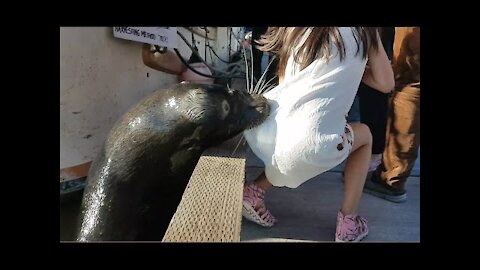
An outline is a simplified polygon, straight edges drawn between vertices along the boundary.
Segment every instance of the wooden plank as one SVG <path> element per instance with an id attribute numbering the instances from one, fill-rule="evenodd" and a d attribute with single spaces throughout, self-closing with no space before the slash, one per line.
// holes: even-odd
<path id="1" fill-rule="evenodd" d="M 163 239 L 163 242 L 240 242 L 243 185 L 245 177 L 245 148 L 242 143 L 232 156 L 232 152 L 238 143 L 239 137 L 225 143 L 220 147 L 210 149 L 204 152 L 197 165 L 192 175 L 175 214 L 172 219 Z"/>

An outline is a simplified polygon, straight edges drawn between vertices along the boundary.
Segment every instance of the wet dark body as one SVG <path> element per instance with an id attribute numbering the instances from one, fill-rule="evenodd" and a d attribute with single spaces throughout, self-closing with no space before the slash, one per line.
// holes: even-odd
<path id="1" fill-rule="evenodd" d="M 259 96 L 254 98 L 243 91 L 231 91 L 222 86 L 193 84 L 178 84 L 171 88 L 158 90 L 130 109 L 112 128 L 100 153 L 90 169 L 82 201 L 77 241 L 129 241 L 133 240 L 154 241 L 161 240 L 176 209 L 191 175 L 203 151 L 207 148 L 219 144 L 228 139 L 232 138 L 244 130 L 260 124 L 269 114 L 269 107 L 264 98 Z"/>

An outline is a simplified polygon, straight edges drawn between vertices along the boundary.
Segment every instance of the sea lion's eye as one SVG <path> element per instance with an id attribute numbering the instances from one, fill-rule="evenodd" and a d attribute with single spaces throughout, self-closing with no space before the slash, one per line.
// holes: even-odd
<path id="1" fill-rule="evenodd" d="M 229 101 L 223 100 L 221 105 L 222 109 L 222 119 L 223 119 L 228 115 L 230 110 L 230 106 L 228 102 Z"/>
<path id="2" fill-rule="evenodd" d="M 227 101 L 224 101 L 222 105 L 223 106 L 223 110 L 226 112 L 229 112 L 230 108 L 230 106 Z"/>

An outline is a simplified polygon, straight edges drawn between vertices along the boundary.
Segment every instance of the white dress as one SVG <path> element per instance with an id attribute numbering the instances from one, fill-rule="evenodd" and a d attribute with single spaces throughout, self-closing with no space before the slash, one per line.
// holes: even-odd
<path id="1" fill-rule="evenodd" d="M 294 61 L 292 55 L 288 60 L 283 82 L 268 92 L 264 94 L 271 106 L 271 114 L 262 124 L 253 129 L 244 132 L 247 141 L 253 152 L 264 162 L 266 176 L 274 186 L 283 186 L 295 188 L 306 181 L 320 174 L 333 168 L 345 160 L 351 149 L 351 145 L 344 144 L 346 121 L 346 116 L 353 102 L 364 71 L 367 59 L 362 59 L 362 44 L 360 43 L 360 50 L 357 55 L 357 45 L 351 27 L 340 27 L 340 32 L 344 42 L 346 54 L 341 63 L 336 46 L 332 45 L 329 63 L 322 59 L 317 59 L 302 71 Z M 311 33 L 307 30 L 306 35 Z"/>

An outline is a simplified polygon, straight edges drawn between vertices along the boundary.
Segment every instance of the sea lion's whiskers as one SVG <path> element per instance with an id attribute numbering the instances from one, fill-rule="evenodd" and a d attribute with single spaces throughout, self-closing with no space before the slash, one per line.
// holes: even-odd
<path id="1" fill-rule="evenodd" d="M 231 154 L 230 157 L 234 157 L 233 156 L 241 143 L 244 138 L 243 132 L 242 135 L 239 140 L 235 148 Z M 246 140 L 245 141 L 246 143 Z"/>
<path id="2" fill-rule="evenodd" d="M 259 90 L 261 91 L 257 94 L 262 94 L 267 92 L 276 86 L 275 84 L 271 83 L 276 77 L 277 79 L 277 75 L 274 76 L 267 81 L 265 85 L 265 88 Z"/>
<path id="3" fill-rule="evenodd" d="M 255 83 L 254 80 L 255 80 L 254 75 L 254 70 L 253 48 L 253 44 L 249 44 L 250 53 L 251 57 L 250 59 L 251 65 L 251 84 L 249 93 L 251 93 L 253 92 L 254 84 Z M 254 42 L 253 37 L 252 35 L 252 41 L 250 42 Z"/>
<path id="4" fill-rule="evenodd" d="M 242 48 L 242 50 L 244 57 L 246 72 L 246 84 L 247 92 L 251 94 L 249 90 L 249 84 L 248 69 L 248 65 L 246 55 L 245 48 Z"/>
<path id="5" fill-rule="evenodd" d="M 260 94 L 262 93 L 260 89 L 262 89 L 265 84 L 266 78 L 266 74 L 274 60 L 276 59 L 276 55 L 272 57 L 272 58 L 268 64 L 261 77 L 259 81 L 263 83 L 259 86 L 261 87 L 256 87 L 255 91 L 253 92 L 256 94 Z M 270 79 L 267 83 L 271 81 L 272 79 L 277 77 L 276 75 Z M 259 85 L 257 82 L 257 86 Z"/>

